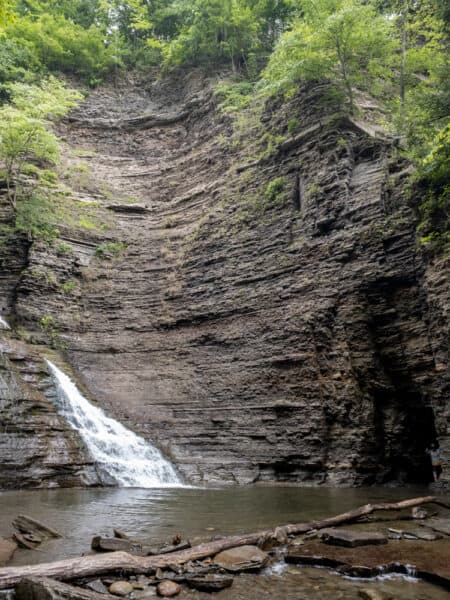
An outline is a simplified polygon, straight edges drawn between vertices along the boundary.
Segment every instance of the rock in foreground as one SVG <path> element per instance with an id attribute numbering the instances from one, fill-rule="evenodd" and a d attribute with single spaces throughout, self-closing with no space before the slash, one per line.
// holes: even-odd
<path id="1" fill-rule="evenodd" d="M 370 532 L 354 531 L 339 529 L 324 529 L 320 535 L 322 541 L 327 544 L 348 547 L 355 547 L 367 545 L 375 545 L 386 544 L 388 541 L 386 536 L 381 533 L 369 531 Z"/>
<path id="2" fill-rule="evenodd" d="M 186 583 L 191 587 L 200 591 L 211 592 L 217 591 L 231 586 L 233 582 L 233 577 L 228 575 L 206 574 L 208 575 L 197 575 L 190 577 L 186 578 Z"/>
<path id="3" fill-rule="evenodd" d="M 10 540 L 0 538 L 0 566 L 5 565 L 12 557 L 14 553 L 17 548 L 17 544 Z"/>
<path id="4" fill-rule="evenodd" d="M 109 586 L 109 592 L 114 595 L 124 597 L 130 594 L 134 589 L 130 583 L 126 581 L 117 581 Z"/>
<path id="5" fill-rule="evenodd" d="M 157 589 L 158 594 L 163 597 L 171 597 L 175 596 L 179 594 L 181 590 L 181 586 L 175 582 L 169 580 L 165 580 L 158 584 Z"/>
<path id="6" fill-rule="evenodd" d="M 267 553 L 262 551 L 256 546 L 248 545 L 234 548 L 223 551 L 216 555 L 214 559 L 214 563 L 229 571 L 235 572 L 260 569 L 266 565 L 269 557 Z"/>

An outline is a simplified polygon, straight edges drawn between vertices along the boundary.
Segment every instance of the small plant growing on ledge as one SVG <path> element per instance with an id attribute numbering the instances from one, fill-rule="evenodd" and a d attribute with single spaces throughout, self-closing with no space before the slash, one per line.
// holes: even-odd
<path id="1" fill-rule="evenodd" d="M 73 250 L 73 247 L 69 244 L 63 241 L 60 241 L 56 246 L 55 250 L 57 255 L 60 256 L 68 255 L 72 254 Z"/>
<path id="2" fill-rule="evenodd" d="M 96 247 L 95 253 L 98 257 L 107 259 L 116 257 L 123 253 L 127 249 L 127 244 L 124 242 L 104 242 Z"/>
<path id="3" fill-rule="evenodd" d="M 300 121 L 296 118 L 291 118 L 288 122 L 287 128 L 290 135 L 294 135 L 298 130 L 300 126 Z"/>
<path id="4" fill-rule="evenodd" d="M 60 290 L 65 294 L 70 294 L 76 289 L 77 285 L 78 284 L 74 281 L 70 280 L 60 284 Z"/>
<path id="5" fill-rule="evenodd" d="M 284 177 L 276 177 L 268 183 L 265 192 L 265 198 L 270 202 L 275 202 L 280 199 L 285 189 L 286 183 Z"/>
<path id="6" fill-rule="evenodd" d="M 40 328 L 42 332 L 48 336 L 49 340 L 50 346 L 55 349 L 65 349 L 66 345 L 60 340 L 59 333 L 59 325 L 55 318 L 50 315 L 46 315 L 41 318 L 39 322 Z"/>

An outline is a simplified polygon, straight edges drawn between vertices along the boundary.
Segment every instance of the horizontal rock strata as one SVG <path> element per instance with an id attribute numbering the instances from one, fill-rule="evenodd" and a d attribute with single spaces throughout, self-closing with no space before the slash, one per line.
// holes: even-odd
<path id="1" fill-rule="evenodd" d="M 182 80 L 92 92 L 62 132 L 73 153 L 65 158 L 70 167 L 81 153 L 94 182 L 81 199 L 100 202 L 115 226 L 101 232 L 62 225 L 60 234 L 71 251 L 61 255 L 56 247 L 33 244 L 9 305 L 19 324 L 44 343 L 50 338 L 38 325 L 44 315 L 56 319 L 58 335 L 78 379 L 109 413 L 158 445 L 175 462 L 181 474 L 194 483 L 284 481 L 308 484 L 350 485 L 397 480 L 425 481 L 431 476 L 424 448 L 437 434 L 445 461 L 449 459 L 448 430 L 448 258 L 425 264 L 417 250 L 414 219 L 402 196 L 407 166 L 394 157 L 391 142 L 378 131 L 341 117 L 337 108 L 326 101 L 324 86 L 304 88 L 290 102 L 266 107 L 264 128 L 275 139 L 273 150 L 258 158 L 245 148 L 262 129 L 250 130 L 239 151 L 233 144 L 230 118 L 219 113 L 204 77 L 194 73 Z M 102 242 L 126 244 L 115 256 L 103 256 L 96 249 Z M 140 116 L 159 115 L 150 129 L 139 127 Z M 298 116 L 299 132 L 287 134 L 287 121 Z M 280 192 L 273 195 L 269 184 L 281 176 Z M 123 129 L 107 125 L 125 120 L 134 126 Z M 74 293 L 63 292 L 61 284 L 75 282 Z"/>

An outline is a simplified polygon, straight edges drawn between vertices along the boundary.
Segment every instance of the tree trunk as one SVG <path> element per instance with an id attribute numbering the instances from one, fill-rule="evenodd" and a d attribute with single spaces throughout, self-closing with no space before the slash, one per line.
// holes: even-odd
<path id="1" fill-rule="evenodd" d="M 300 534 L 315 529 L 320 529 L 339 525 L 357 520 L 361 517 L 380 510 L 400 510 L 427 503 L 435 503 L 449 508 L 447 504 L 438 500 L 433 496 L 427 496 L 394 503 L 368 504 L 351 511 L 329 518 L 278 527 L 274 530 L 265 530 L 249 534 L 230 536 L 195 546 L 185 550 L 174 552 L 170 554 L 145 557 L 134 556 L 125 552 L 115 552 L 98 555 L 67 559 L 55 562 L 21 567 L 13 567 L 0 569 L 0 589 L 11 588 L 24 578 L 33 577 L 47 577 L 65 580 L 73 580 L 81 577 L 96 576 L 117 571 L 144 574 L 154 573 L 156 569 L 178 564 L 184 564 L 192 560 L 201 559 L 214 555 L 223 550 L 248 544 L 253 545 L 262 543 L 269 540 L 275 540 L 281 543 L 285 542 L 289 534 Z"/>

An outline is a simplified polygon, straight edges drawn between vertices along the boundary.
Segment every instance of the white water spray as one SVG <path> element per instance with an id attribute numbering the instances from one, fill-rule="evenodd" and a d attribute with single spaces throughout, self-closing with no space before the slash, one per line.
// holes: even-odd
<path id="1" fill-rule="evenodd" d="M 0 316 L 0 326 L 4 329 L 10 329 L 10 327 L 6 320 L 4 319 Z"/>
<path id="2" fill-rule="evenodd" d="M 85 443 L 100 472 L 100 476 L 106 474 L 107 484 L 111 478 L 121 486 L 147 488 L 168 486 L 173 487 L 182 485 L 172 465 L 166 460 L 156 448 L 113 419 L 106 416 L 102 410 L 92 405 L 79 391 L 69 377 L 48 360 L 46 360 L 55 381 L 57 390 L 57 410 L 67 421 L 72 428 L 78 431 Z"/>

